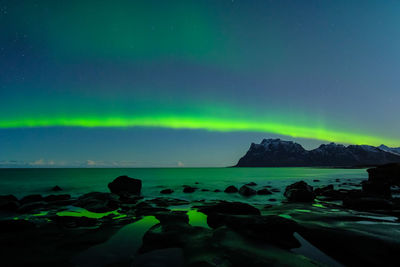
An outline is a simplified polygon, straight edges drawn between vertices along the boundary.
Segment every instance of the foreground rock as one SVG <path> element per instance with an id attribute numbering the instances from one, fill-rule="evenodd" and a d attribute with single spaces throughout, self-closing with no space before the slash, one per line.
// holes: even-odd
<path id="1" fill-rule="evenodd" d="M 390 185 L 400 185 L 400 163 L 392 163 L 394 164 L 390 164 L 379 166 L 375 168 L 371 168 L 367 170 L 369 176 L 368 180 L 371 182 L 378 183 L 387 183 Z"/>
<path id="2" fill-rule="evenodd" d="M 237 193 L 239 191 L 236 186 L 230 185 L 232 186 L 228 186 L 224 191 L 226 193 Z"/>
<path id="3" fill-rule="evenodd" d="M 198 207 L 200 212 L 202 212 L 208 215 L 210 214 L 217 213 L 223 214 L 238 215 L 260 215 L 260 211 L 256 208 L 248 204 L 239 202 L 221 202 L 216 204 L 207 206 L 202 206 Z"/>
<path id="4" fill-rule="evenodd" d="M 285 190 L 284 195 L 288 200 L 288 201 L 295 202 L 311 202 L 314 200 L 315 196 L 314 197 L 313 187 L 308 185 L 305 181 L 300 181 L 288 186 L 287 186 Z"/>
<path id="5" fill-rule="evenodd" d="M 240 194 L 247 197 L 249 196 L 256 195 L 257 193 L 257 191 L 253 189 L 246 185 L 244 185 L 240 188 L 239 193 Z"/>
<path id="6" fill-rule="evenodd" d="M 127 176 L 120 176 L 115 179 L 115 180 L 108 184 L 108 187 L 112 193 L 122 196 L 129 194 L 140 195 L 142 186 L 142 181 L 138 179 L 131 178 Z"/>
<path id="7" fill-rule="evenodd" d="M 79 196 L 77 203 L 75 204 L 76 206 L 84 208 L 92 212 L 105 212 L 112 211 L 118 208 L 119 206 L 119 197 L 116 195 L 108 193 L 97 192 L 93 192 L 81 196 L 80 198 Z"/>

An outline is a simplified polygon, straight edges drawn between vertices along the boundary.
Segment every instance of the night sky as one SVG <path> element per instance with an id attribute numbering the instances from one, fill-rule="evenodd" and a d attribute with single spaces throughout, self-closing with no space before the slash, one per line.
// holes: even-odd
<path id="1" fill-rule="evenodd" d="M 105 1 L 58 1 L 10 0 L 0 2 L 0 166 L 94 166 L 137 167 L 160 166 L 224 166 L 234 164 L 253 142 L 260 142 L 262 138 L 278 137 L 299 142 L 307 148 L 314 148 L 322 143 L 331 142 L 357 144 L 400 146 L 400 1 L 275 1 L 257 0 Z"/>

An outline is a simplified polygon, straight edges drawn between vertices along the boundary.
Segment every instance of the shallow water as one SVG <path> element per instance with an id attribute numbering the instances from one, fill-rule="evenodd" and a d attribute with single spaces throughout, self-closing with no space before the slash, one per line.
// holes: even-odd
<path id="1" fill-rule="evenodd" d="M 188 185 L 212 191 L 216 189 L 223 190 L 229 185 L 239 186 L 251 182 L 257 183 L 256 190 L 266 186 L 282 189 L 289 184 L 299 180 L 304 180 L 315 186 L 331 183 L 340 183 L 335 180 L 340 179 L 342 183 L 349 179 L 355 181 L 367 178 L 367 172 L 363 169 L 340 169 L 318 168 L 143 168 L 125 169 L 115 168 L 113 169 L 0 169 L 0 194 L 13 194 L 19 197 L 29 194 L 52 194 L 50 190 L 53 186 L 58 185 L 63 188 L 62 192 L 76 196 L 93 191 L 108 192 L 107 184 L 118 176 L 123 175 L 141 179 L 143 183 L 142 194 L 146 197 L 160 197 L 159 191 L 164 188 L 172 188 L 175 192 L 169 196 L 192 200 L 204 199 L 208 200 L 217 199 L 233 200 L 256 203 L 265 203 L 265 199 L 274 198 L 279 200 L 282 196 L 282 192 L 277 192 L 272 195 L 262 196 L 255 196 L 250 199 L 244 198 L 238 194 L 228 194 L 198 191 L 194 194 L 182 194 L 182 185 Z M 314 182 L 315 178 L 321 182 Z"/>

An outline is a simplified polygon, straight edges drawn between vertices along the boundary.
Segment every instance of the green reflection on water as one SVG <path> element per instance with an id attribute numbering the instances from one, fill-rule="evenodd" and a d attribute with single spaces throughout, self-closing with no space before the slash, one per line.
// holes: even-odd
<path id="1" fill-rule="evenodd" d="M 210 228 L 207 223 L 207 215 L 201 212 L 199 212 L 196 210 L 191 210 L 187 212 L 187 214 L 189 218 L 189 224 L 193 226 L 198 226 L 206 228 Z"/>

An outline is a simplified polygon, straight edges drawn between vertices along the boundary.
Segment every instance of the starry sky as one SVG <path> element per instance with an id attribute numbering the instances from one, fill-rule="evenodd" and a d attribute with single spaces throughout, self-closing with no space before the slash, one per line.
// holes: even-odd
<path id="1" fill-rule="evenodd" d="M 57 1 L 49 0 L 0 0 L 0 166 L 64 167 L 128 167 L 225 166 L 234 164 L 246 151 L 251 142 L 260 142 L 262 138 L 278 137 L 299 142 L 306 148 L 314 148 L 323 142 L 400 146 L 400 13 L 400 1 L 312 0 L 308 1 L 226 0 L 137 0 L 94 1 L 84 0 Z"/>

